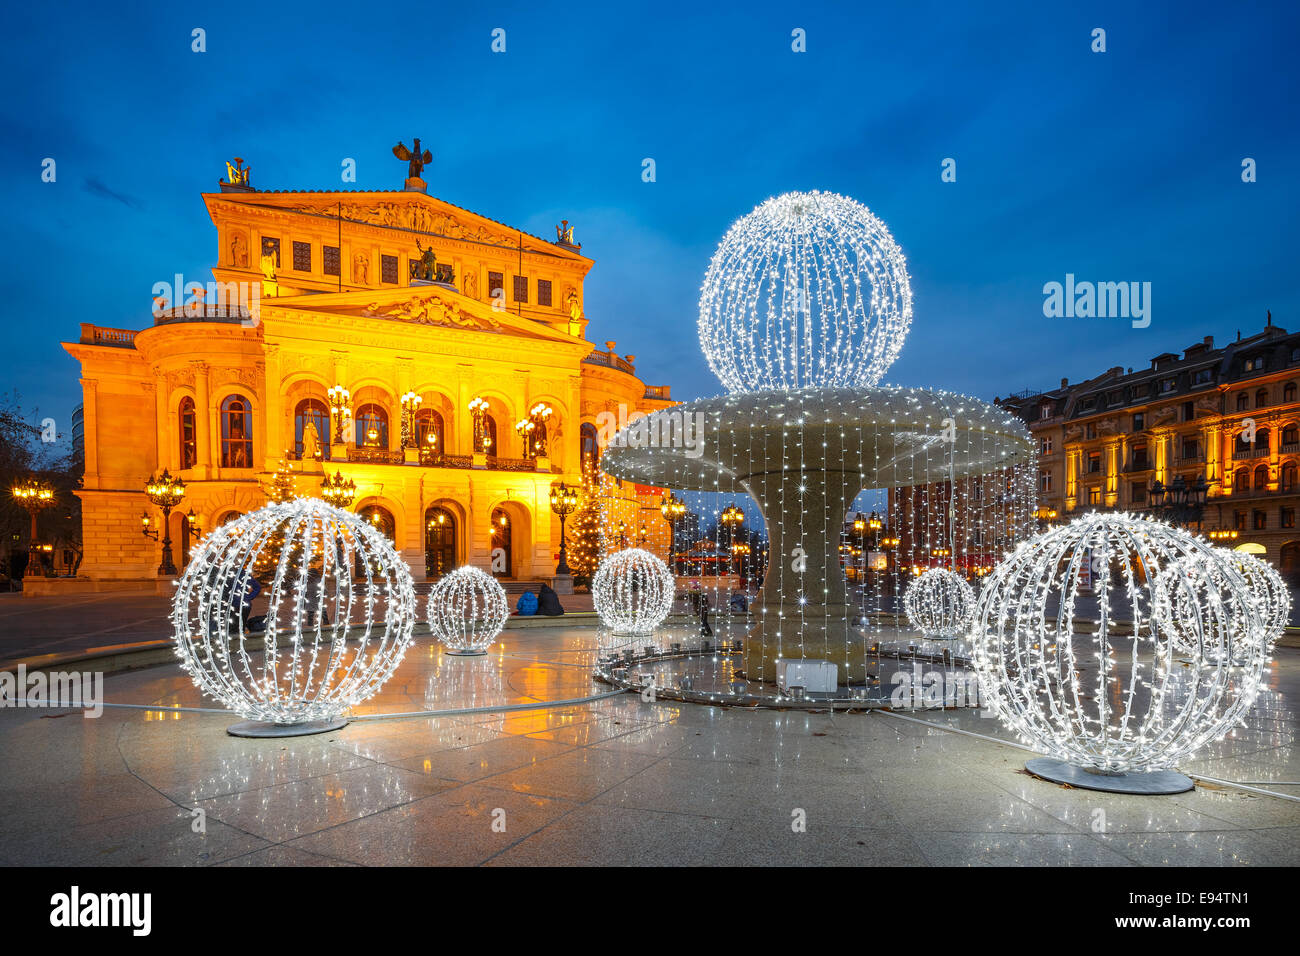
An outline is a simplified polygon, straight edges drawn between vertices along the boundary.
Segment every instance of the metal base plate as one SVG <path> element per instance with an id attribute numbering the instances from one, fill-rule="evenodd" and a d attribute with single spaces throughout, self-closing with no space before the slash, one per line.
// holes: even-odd
<path id="1" fill-rule="evenodd" d="M 331 720 L 311 721 L 293 724 L 280 724 L 264 721 L 243 721 L 227 727 L 228 734 L 238 737 L 257 738 L 278 738 L 311 735 L 335 731 L 347 726 L 349 720 L 345 718 L 338 718 Z"/>
<path id="2" fill-rule="evenodd" d="M 449 656 L 476 657 L 488 655 L 488 651 L 485 649 L 483 650 L 445 650 L 444 653 Z"/>
<path id="3" fill-rule="evenodd" d="M 1168 795 L 1186 792 L 1194 789 L 1194 782 L 1190 777 L 1172 770 L 1164 770 L 1116 774 L 1108 774 L 1073 765 L 1053 758 L 1042 757 L 1028 761 L 1025 766 L 1030 773 L 1047 781 L 1069 785 L 1073 787 L 1106 792 L 1145 795 Z"/>

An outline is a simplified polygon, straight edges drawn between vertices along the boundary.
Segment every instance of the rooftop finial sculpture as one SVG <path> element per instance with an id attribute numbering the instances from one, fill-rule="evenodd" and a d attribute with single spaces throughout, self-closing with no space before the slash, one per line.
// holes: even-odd
<path id="1" fill-rule="evenodd" d="M 392 148 L 393 155 L 400 160 L 408 162 L 408 186 L 410 180 L 420 180 L 423 167 L 432 162 L 432 153 L 426 149 L 421 151 L 420 138 L 414 138 L 412 147 L 409 151 L 404 143 L 400 142 Z"/>

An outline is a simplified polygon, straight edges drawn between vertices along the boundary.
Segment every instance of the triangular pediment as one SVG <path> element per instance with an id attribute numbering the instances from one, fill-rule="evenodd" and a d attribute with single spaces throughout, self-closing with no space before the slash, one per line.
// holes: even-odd
<path id="1" fill-rule="evenodd" d="M 333 192 L 280 191 L 208 194 L 208 199 L 335 219 L 341 216 L 345 222 L 408 230 L 418 233 L 517 249 L 522 241 L 524 250 L 589 261 L 573 249 L 524 232 L 446 201 L 415 191 L 404 191 Z"/>
<path id="2" fill-rule="evenodd" d="M 584 353 L 592 348 L 591 343 L 556 330 L 543 323 L 504 310 L 496 311 L 489 305 L 467 297 L 450 287 L 438 284 L 421 284 L 400 288 L 374 289 L 337 293 L 323 293 L 261 299 L 261 308 L 267 316 L 295 314 L 346 317 L 403 323 L 411 325 L 534 339 L 579 347 Z"/>

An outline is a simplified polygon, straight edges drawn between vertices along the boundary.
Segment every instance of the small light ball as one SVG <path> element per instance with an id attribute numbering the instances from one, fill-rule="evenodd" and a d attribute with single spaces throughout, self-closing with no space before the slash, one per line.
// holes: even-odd
<path id="1" fill-rule="evenodd" d="M 592 582 L 593 605 L 603 623 L 616 634 L 649 635 L 669 615 L 675 595 L 675 579 L 665 563 L 652 553 L 641 549 L 632 548 L 612 553 L 603 560 Z"/>
<path id="2" fill-rule="evenodd" d="M 904 608 L 909 621 L 927 639 L 952 639 L 965 636 L 974 614 L 975 596 L 973 589 L 963 578 L 949 569 L 933 568 L 919 575 L 909 586 L 904 596 Z"/>
<path id="3" fill-rule="evenodd" d="M 456 568 L 438 580 L 431 590 L 428 602 L 428 618 L 431 631 L 449 652 L 459 654 L 484 654 L 503 629 L 510 613 L 506 591 L 496 579 L 479 568 L 467 565 Z"/>
<path id="4" fill-rule="evenodd" d="M 177 654 L 197 687 L 246 719 L 288 725 L 340 719 L 353 706 L 375 695 L 401 661 L 409 645 L 416 618 L 415 592 L 409 569 L 383 534 L 357 516 L 312 497 L 271 504 L 214 529 L 198 544 L 178 585 L 172 612 Z M 254 592 L 266 599 L 265 628 L 252 632 Z"/>
<path id="5" fill-rule="evenodd" d="M 1092 513 L 1022 543 L 984 582 L 971 631 L 973 658 L 986 704 L 1025 741 L 1053 758 L 1097 772 L 1116 774 L 1168 769 L 1204 745 L 1222 737 L 1241 721 L 1259 694 L 1266 656 L 1263 619 L 1247 584 L 1214 547 L 1189 533 L 1152 520 L 1111 513 Z M 1160 605 L 1178 603 L 1191 614 L 1178 641 L 1162 631 Z M 1240 657 L 1214 651 L 1232 645 L 1234 634 L 1245 636 Z M 1185 640 L 1193 650 L 1186 656 L 1175 646 Z"/>

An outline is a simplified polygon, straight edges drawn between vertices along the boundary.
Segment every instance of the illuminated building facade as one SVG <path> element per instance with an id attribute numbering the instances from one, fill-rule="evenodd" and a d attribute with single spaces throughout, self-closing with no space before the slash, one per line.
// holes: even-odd
<path id="1" fill-rule="evenodd" d="M 666 386 L 646 386 L 636 374 L 634 359 L 588 343 L 582 285 L 592 265 L 565 224 L 554 241 L 532 236 L 426 194 L 418 177 L 402 191 L 258 191 L 232 166 L 232 181 L 202 196 L 217 235 L 217 260 L 204 296 L 156 294 L 152 325 L 139 331 L 82 324 L 79 340 L 64 346 L 80 363 L 86 470 L 82 497 L 85 555 L 78 578 L 86 588 L 155 578 L 162 546 L 141 534 L 142 512 L 152 514 L 143 487 L 163 467 L 185 481 L 185 500 L 171 513 L 171 537 L 179 566 L 192 546 L 185 524 L 192 510 L 200 532 L 265 504 L 272 473 L 287 460 L 299 493 L 316 494 L 327 475 L 356 484 L 351 506 L 389 534 L 419 581 L 467 563 L 519 581 L 553 576 L 560 524 L 548 506 L 552 482 L 581 486 L 583 454 L 599 454 L 598 414 L 649 411 L 672 404 Z M 623 494 L 629 526 L 658 501 L 649 491 Z"/>
<path id="2" fill-rule="evenodd" d="M 1201 529 L 1217 543 L 1260 554 L 1293 578 L 1300 576 L 1300 534 L 1296 522 L 1300 490 L 1300 336 L 1272 324 L 1271 317 L 1260 333 L 1217 348 L 1210 336 L 1178 353 L 1156 355 L 1145 370 L 1114 368 L 1083 383 L 1050 392 L 1021 394 L 999 402 L 1020 415 L 1040 444 L 1039 502 L 1063 520 L 1086 511 L 1110 509 L 1160 514 Z M 1183 490 L 1187 505 L 1177 512 L 1169 508 L 1175 487 Z M 1197 487 L 1202 488 L 1203 506 L 1195 500 Z"/>

